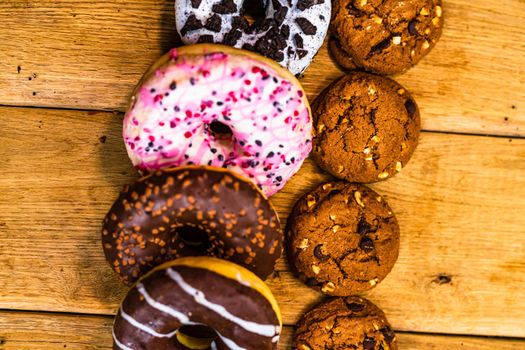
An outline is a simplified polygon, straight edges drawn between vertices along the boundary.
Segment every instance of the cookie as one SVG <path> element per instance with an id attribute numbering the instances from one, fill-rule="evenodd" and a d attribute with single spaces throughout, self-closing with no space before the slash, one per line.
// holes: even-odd
<path id="1" fill-rule="evenodd" d="M 393 267 L 398 257 L 400 235 L 398 223 L 392 211 L 382 197 L 364 185 L 341 182 L 326 182 L 301 198 L 296 204 L 288 220 L 286 245 L 287 255 L 291 268 L 301 280 L 309 286 L 326 294 L 337 296 L 349 296 L 372 288 L 386 277 Z"/>
<path id="2" fill-rule="evenodd" d="M 333 11 L 334 17 L 331 23 L 331 33 L 339 43 L 340 52 L 335 45 L 329 45 L 334 57 L 345 68 L 345 61 L 349 59 L 353 61 L 355 65 L 368 71 L 386 75 L 401 73 L 419 62 L 435 45 L 441 35 L 443 24 L 443 12 L 441 0 L 417 0 L 395 1 L 363 0 L 334 0 L 333 5 Z"/>
<path id="3" fill-rule="evenodd" d="M 303 315 L 299 322 L 294 336 L 292 350 L 323 350 L 327 349 L 336 350 L 356 349 L 373 350 L 398 350 L 396 336 L 383 311 L 371 302 L 363 298 L 354 296 L 343 298 L 336 298 L 322 303 Z"/>
<path id="4" fill-rule="evenodd" d="M 398 173 L 409 161 L 417 145 L 420 132 L 420 114 L 416 103 L 406 89 L 396 82 L 388 78 L 363 72 L 353 72 L 327 87 L 311 106 L 314 119 L 313 158 L 324 169 L 336 177 L 353 182 L 368 183 L 384 180 Z"/>

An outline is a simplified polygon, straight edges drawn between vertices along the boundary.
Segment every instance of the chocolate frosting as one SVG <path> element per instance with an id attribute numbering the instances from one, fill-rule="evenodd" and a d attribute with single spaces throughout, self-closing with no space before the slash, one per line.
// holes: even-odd
<path id="1" fill-rule="evenodd" d="M 189 166 L 156 172 L 124 188 L 105 218 L 102 231 L 102 243 L 107 260 L 125 283 L 129 285 L 157 265 L 180 257 L 204 255 L 226 259 L 245 267 L 264 279 L 272 272 L 276 261 L 281 256 L 283 235 L 277 214 L 266 197 L 249 180 L 245 180 L 224 169 L 208 167 Z"/>

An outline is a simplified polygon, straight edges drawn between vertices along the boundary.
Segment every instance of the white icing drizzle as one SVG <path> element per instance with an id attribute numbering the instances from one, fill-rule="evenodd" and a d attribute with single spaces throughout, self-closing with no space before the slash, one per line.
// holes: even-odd
<path id="1" fill-rule="evenodd" d="M 280 326 L 272 325 L 266 325 L 244 320 L 228 312 L 222 305 L 216 304 L 207 300 L 203 292 L 186 283 L 180 274 L 169 267 L 166 271 L 169 277 L 177 283 L 187 294 L 192 295 L 195 301 L 199 304 L 206 307 L 220 315 L 224 318 L 236 324 L 242 328 L 252 333 L 267 337 L 273 337 L 279 334 L 280 330 Z M 231 347 L 226 341 L 224 343 Z M 240 348 L 232 348 L 235 349 L 242 349 Z"/>
<path id="2" fill-rule="evenodd" d="M 176 310 L 169 306 L 156 301 L 149 295 L 142 283 L 137 283 L 136 287 L 138 291 L 144 298 L 148 304 L 152 307 L 173 317 L 177 319 L 181 323 L 185 325 L 195 325 L 196 323 L 190 321 L 188 316 L 177 310 Z"/>
<path id="3" fill-rule="evenodd" d="M 223 336 L 219 333 L 216 330 L 216 332 L 225 345 L 229 347 L 229 349 L 234 350 L 248 350 L 242 347 L 241 347 L 234 342 L 234 341 Z"/>
<path id="4" fill-rule="evenodd" d="M 123 311 L 121 307 L 120 312 L 120 313 L 124 320 L 128 322 L 130 324 L 144 332 L 149 334 L 155 337 L 164 338 L 170 338 L 174 336 L 177 332 L 177 330 L 174 331 L 169 333 L 163 334 L 164 333 L 159 333 L 143 324 L 139 322 L 129 315 Z"/>
<path id="5" fill-rule="evenodd" d="M 241 273 L 237 273 L 236 276 L 236 280 L 243 285 L 251 288 L 251 284 L 250 282 L 243 279 Z"/>
<path id="6" fill-rule="evenodd" d="M 120 349 L 125 350 L 135 350 L 125 345 L 119 341 L 114 332 L 114 330 L 112 330 L 112 334 L 114 342 Z"/>

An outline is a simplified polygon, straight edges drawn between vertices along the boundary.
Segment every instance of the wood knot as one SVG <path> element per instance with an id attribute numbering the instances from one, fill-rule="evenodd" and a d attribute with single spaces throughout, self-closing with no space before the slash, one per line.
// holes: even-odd
<path id="1" fill-rule="evenodd" d="M 452 277 L 446 274 L 440 274 L 435 277 L 432 282 L 439 285 L 447 284 L 451 284 L 452 280 Z"/>

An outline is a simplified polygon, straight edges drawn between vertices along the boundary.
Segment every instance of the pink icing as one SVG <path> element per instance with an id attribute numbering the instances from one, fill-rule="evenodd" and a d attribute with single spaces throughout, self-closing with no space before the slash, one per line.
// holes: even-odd
<path id="1" fill-rule="evenodd" d="M 289 81 L 279 77 L 271 67 L 263 63 L 247 57 L 217 53 L 187 57 L 172 49 L 169 62 L 155 71 L 138 90 L 134 102 L 124 118 L 123 135 L 128 153 L 133 163 L 138 169 L 146 171 L 172 166 L 195 164 L 227 168 L 251 179 L 268 195 L 272 195 L 284 186 L 287 180 L 298 171 L 302 163 L 311 151 L 311 117 L 301 90 Z M 214 120 L 230 127 L 232 132 L 231 136 L 214 133 L 209 126 Z"/>

